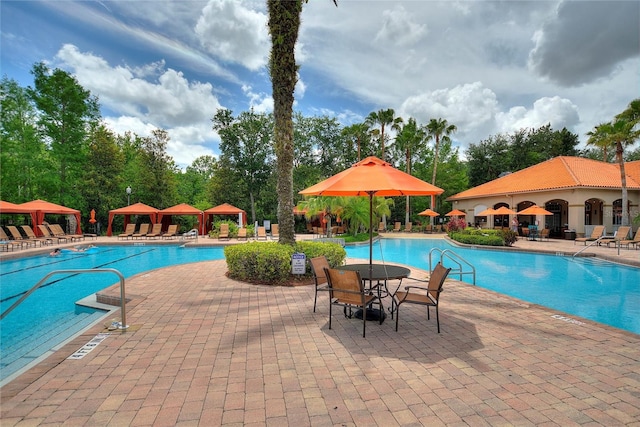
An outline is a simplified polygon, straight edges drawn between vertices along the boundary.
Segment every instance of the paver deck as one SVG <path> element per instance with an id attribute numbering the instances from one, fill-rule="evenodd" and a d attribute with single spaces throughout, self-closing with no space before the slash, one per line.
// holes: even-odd
<path id="1" fill-rule="evenodd" d="M 383 325 L 369 323 L 366 338 L 361 337 L 361 321 L 334 314 L 332 331 L 328 329 L 328 299 L 321 293 L 317 313 L 313 313 L 313 286 L 274 287 L 245 284 L 227 278 L 224 260 L 159 269 L 127 280 L 128 307 L 127 319 L 132 331 L 112 333 L 81 360 L 65 359 L 105 329 L 101 324 L 87 331 L 52 356 L 1 389 L 1 426 L 28 425 L 155 426 L 191 425 L 320 426 L 377 425 L 382 426 L 453 425 L 640 426 L 640 336 L 451 280 L 447 281 L 441 301 L 441 334 L 437 334 L 434 316 L 428 321 L 422 307 L 403 307 L 398 333 L 390 317 Z M 553 241 L 543 244 L 556 251 L 562 243 Z M 411 275 L 423 276 L 425 272 L 414 270 Z"/>

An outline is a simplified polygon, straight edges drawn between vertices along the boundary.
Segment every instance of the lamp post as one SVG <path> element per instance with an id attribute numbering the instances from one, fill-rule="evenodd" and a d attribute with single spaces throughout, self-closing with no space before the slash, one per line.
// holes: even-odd
<path id="1" fill-rule="evenodd" d="M 127 196 L 127 204 L 130 205 L 130 197 L 132 190 L 130 186 L 127 186 L 126 190 Z"/>

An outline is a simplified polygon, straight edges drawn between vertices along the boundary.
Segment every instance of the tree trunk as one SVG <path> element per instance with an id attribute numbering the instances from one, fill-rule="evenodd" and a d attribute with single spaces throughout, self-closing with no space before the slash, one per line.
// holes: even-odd
<path id="1" fill-rule="evenodd" d="M 293 205 L 293 156 L 294 152 L 292 108 L 294 100 L 294 91 L 297 80 L 297 68 L 294 51 L 299 29 L 302 4 L 300 0 L 290 1 L 268 0 L 269 21 L 268 26 L 270 31 L 272 44 L 270 63 L 270 72 L 272 83 L 272 94 L 274 102 L 275 136 L 275 150 L 277 158 L 278 221 L 280 230 L 279 243 L 295 244 Z"/>

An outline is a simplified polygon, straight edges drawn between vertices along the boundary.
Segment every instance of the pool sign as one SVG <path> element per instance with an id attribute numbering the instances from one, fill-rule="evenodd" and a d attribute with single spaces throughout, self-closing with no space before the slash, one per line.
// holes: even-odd
<path id="1" fill-rule="evenodd" d="M 297 274 L 301 275 L 305 274 L 306 270 L 306 257 L 304 253 L 294 253 L 292 256 L 292 274 Z"/>

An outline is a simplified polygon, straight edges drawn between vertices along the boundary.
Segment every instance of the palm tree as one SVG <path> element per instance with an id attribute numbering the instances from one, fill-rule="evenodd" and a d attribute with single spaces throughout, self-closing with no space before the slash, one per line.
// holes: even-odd
<path id="1" fill-rule="evenodd" d="M 622 196 L 622 211 L 621 226 L 629 226 L 628 195 L 624 157 L 624 151 L 625 147 L 633 144 L 640 135 L 640 131 L 634 130 L 635 122 L 627 120 L 623 118 L 619 118 L 611 123 L 605 123 L 598 125 L 587 143 L 596 144 L 602 147 L 611 146 L 615 146 L 616 154 L 616 159 L 619 165 L 621 178 Z"/>
<path id="2" fill-rule="evenodd" d="M 446 119 L 442 119 L 431 119 L 429 123 L 426 126 L 429 137 L 435 139 L 434 154 L 434 160 L 432 176 L 432 185 L 436 184 L 437 171 L 440 143 L 441 141 L 450 141 L 450 135 L 457 131 L 457 127 L 453 124 L 449 124 Z M 431 208 L 435 210 L 435 196 L 431 196 Z M 431 220 L 433 225 L 434 218 L 432 216 Z"/>
<path id="3" fill-rule="evenodd" d="M 398 135 L 397 134 L 395 147 L 398 152 L 402 152 L 402 154 L 405 158 L 406 166 L 406 172 L 411 175 L 412 161 L 413 156 L 423 147 L 426 140 L 427 133 L 423 127 L 417 125 L 416 120 L 410 117 L 408 121 L 402 128 Z M 405 222 L 405 226 L 410 222 L 410 201 L 409 196 L 406 196 Z"/>
<path id="4" fill-rule="evenodd" d="M 343 129 L 343 133 L 350 141 L 354 141 L 356 143 L 357 151 L 357 161 L 361 161 L 361 149 L 364 142 L 366 141 L 369 134 L 369 126 L 365 123 L 358 123 L 347 127 Z"/>
<path id="5" fill-rule="evenodd" d="M 378 136 L 381 146 L 381 159 L 385 161 L 385 127 L 390 125 L 392 130 L 399 130 L 400 125 L 403 121 L 401 117 L 395 117 L 395 113 L 394 109 L 381 110 L 375 112 L 371 112 L 365 120 L 365 123 L 371 127 L 379 125 L 381 129 L 374 129 L 372 133 Z"/>
<path id="6" fill-rule="evenodd" d="M 590 131 L 586 134 L 589 138 L 586 145 L 592 145 L 597 147 L 602 150 L 603 158 L 603 162 L 608 162 L 608 154 L 609 142 L 605 140 L 604 128 L 602 123 L 594 128 L 594 130 Z"/>

